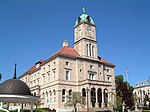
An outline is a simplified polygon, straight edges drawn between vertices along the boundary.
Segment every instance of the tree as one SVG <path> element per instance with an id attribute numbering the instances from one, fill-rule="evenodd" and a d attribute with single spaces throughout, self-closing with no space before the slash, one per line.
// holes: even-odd
<path id="1" fill-rule="evenodd" d="M 73 107 L 75 111 L 76 112 L 77 112 L 77 104 L 81 104 L 79 105 L 83 107 L 85 104 L 85 98 L 83 97 L 82 96 L 80 92 L 72 92 L 72 95 L 70 95 L 66 96 L 67 100 L 66 104 L 64 105 L 71 107 Z"/>
<path id="2" fill-rule="evenodd" d="M 132 85 L 131 87 L 129 83 L 124 81 L 124 79 L 122 75 L 118 75 L 115 77 L 116 89 L 116 104 L 118 109 L 121 110 L 122 104 L 124 100 L 126 105 L 126 106 L 132 108 L 130 107 L 134 106 L 134 97 L 133 93 L 133 89 Z"/>
<path id="3" fill-rule="evenodd" d="M 0 82 L 2 78 L 2 74 L 0 72 Z"/>

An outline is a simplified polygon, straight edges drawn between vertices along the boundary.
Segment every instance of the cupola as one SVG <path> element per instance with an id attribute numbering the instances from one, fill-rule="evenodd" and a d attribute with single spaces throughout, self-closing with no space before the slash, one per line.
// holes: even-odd
<path id="1" fill-rule="evenodd" d="M 80 15 L 76 21 L 75 26 L 75 27 L 81 23 L 84 22 L 90 24 L 95 25 L 95 24 L 92 18 L 88 15 L 87 16 L 86 9 L 84 6 L 81 16 Z"/>

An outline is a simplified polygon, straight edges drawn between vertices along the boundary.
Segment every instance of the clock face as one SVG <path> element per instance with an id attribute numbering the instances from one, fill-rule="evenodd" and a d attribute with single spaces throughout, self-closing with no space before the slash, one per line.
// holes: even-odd
<path id="1" fill-rule="evenodd" d="M 90 26 L 87 26 L 87 31 L 91 32 L 95 30 Z"/>
<path id="2" fill-rule="evenodd" d="M 80 26 L 77 30 L 78 32 L 81 31 Z"/>

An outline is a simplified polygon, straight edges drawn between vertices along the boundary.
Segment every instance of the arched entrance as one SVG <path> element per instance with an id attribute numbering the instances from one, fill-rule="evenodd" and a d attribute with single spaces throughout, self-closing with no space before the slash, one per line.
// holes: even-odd
<path id="1" fill-rule="evenodd" d="M 106 108 L 108 105 L 108 90 L 106 89 L 104 89 L 104 102 Z"/>
<path id="2" fill-rule="evenodd" d="M 101 102 L 102 104 L 102 90 L 99 88 L 97 91 L 97 98 L 98 106 L 101 107 L 102 106 Z"/>
<path id="3" fill-rule="evenodd" d="M 92 107 L 95 107 L 96 99 L 96 97 L 95 88 L 92 88 L 91 91 L 91 101 Z"/>
<path id="4" fill-rule="evenodd" d="M 86 97 L 86 91 L 84 87 L 82 90 L 82 96 L 85 97 Z"/>

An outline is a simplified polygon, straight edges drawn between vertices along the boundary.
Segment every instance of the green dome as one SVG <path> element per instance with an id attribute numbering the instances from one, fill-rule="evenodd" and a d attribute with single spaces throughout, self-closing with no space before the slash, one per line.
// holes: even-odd
<path id="1" fill-rule="evenodd" d="M 77 26 L 79 23 L 84 22 L 95 25 L 93 20 L 90 16 L 86 14 L 86 12 L 85 8 L 83 8 L 83 12 L 81 16 L 76 20 L 75 26 Z"/>

